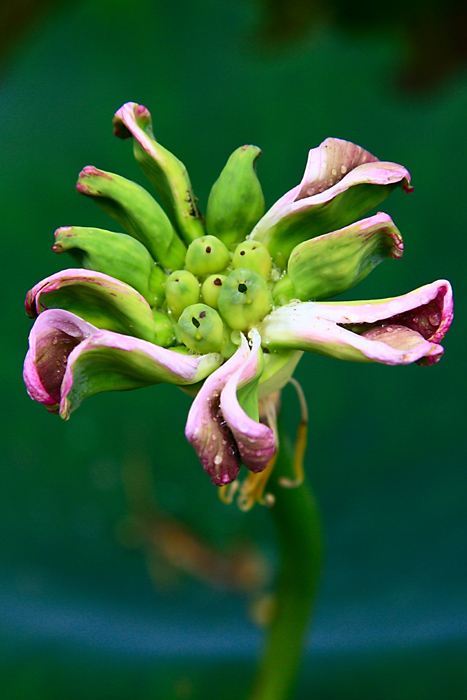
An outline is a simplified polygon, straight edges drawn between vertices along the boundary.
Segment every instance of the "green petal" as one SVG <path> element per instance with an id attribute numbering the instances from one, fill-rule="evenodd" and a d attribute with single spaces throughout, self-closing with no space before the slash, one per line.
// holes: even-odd
<path id="1" fill-rule="evenodd" d="M 409 191 L 410 174 L 404 167 L 394 163 L 380 161 L 359 146 L 339 139 L 329 138 L 318 147 L 310 151 L 307 165 L 302 182 L 279 199 L 258 223 L 252 233 L 251 238 L 265 243 L 278 266 L 285 269 L 291 251 L 301 242 L 330 232 L 348 225 L 382 202 L 396 186 L 402 186 L 405 191 Z"/>
<path id="2" fill-rule="evenodd" d="M 134 136 L 134 154 L 143 172 L 151 183 L 166 209 L 168 216 L 187 244 L 205 234 L 202 218 L 191 184 L 187 171 L 183 163 L 155 140 L 152 129 L 152 119 L 150 113 L 144 106 L 133 103 L 126 103 L 116 113 L 113 122 L 115 135 L 123 139 Z"/>
<path id="3" fill-rule="evenodd" d="M 389 216 L 383 213 L 379 213 L 342 229 L 304 242 L 294 248 L 288 261 L 288 274 L 294 288 L 294 297 L 303 300 L 329 298 L 348 290 L 363 279 L 381 262 L 387 257 L 400 258 L 403 252 L 402 237 Z"/>
<path id="4" fill-rule="evenodd" d="M 148 251 L 141 243 L 128 235 L 95 228 L 75 227 L 62 227 L 55 232 L 55 244 L 52 249 L 57 253 L 68 252 L 75 261 L 86 269 L 100 272 L 112 276 L 133 287 L 152 305 L 154 305 L 154 296 L 149 293 L 149 285 L 152 269 L 156 265 Z"/>
<path id="5" fill-rule="evenodd" d="M 256 174 L 256 162 L 262 152 L 258 147 L 251 145 L 246 145 L 237 149 L 228 160 L 218 179 L 213 186 L 208 201 L 206 216 L 206 226 L 209 234 L 217 236 L 229 247 L 239 243 L 248 235 L 264 213 L 265 207 L 264 198 L 260 184 Z"/>
<path id="6" fill-rule="evenodd" d="M 33 319 L 43 311 L 49 309 L 63 309 L 75 314 L 99 328 L 138 337 L 151 342 L 155 341 L 155 324 L 152 310 L 148 303 L 136 290 L 120 281 L 102 273 L 80 269 L 68 269 L 55 274 L 39 282 L 28 294 L 26 300 L 26 312 Z"/>
<path id="7" fill-rule="evenodd" d="M 132 236 L 143 244 L 155 259 L 164 267 L 170 269 L 176 269 L 183 266 L 186 251 L 186 247 L 177 235 L 169 219 L 163 210 L 146 190 L 135 183 L 115 174 L 102 171 L 87 165 L 80 174 L 77 186 L 78 192 L 94 198 L 101 208 L 113 218 Z"/>

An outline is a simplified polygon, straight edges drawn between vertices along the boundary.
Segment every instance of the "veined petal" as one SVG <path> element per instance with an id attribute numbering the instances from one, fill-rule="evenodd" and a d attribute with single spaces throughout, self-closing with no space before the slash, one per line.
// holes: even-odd
<path id="1" fill-rule="evenodd" d="M 318 147 L 310 151 L 304 176 L 300 184 L 280 198 L 257 224 L 250 237 L 265 243 L 277 264 L 284 269 L 292 249 L 301 242 L 346 226 L 383 201 L 396 185 L 402 185 L 404 190 L 409 191 L 410 175 L 404 167 L 394 163 L 380 161 L 368 152 L 353 144 L 340 139 L 328 138 Z"/>
<path id="2" fill-rule="evenodd" d="M 103 330 L 98 331 L 75 348 L 69 357 L 61 388 L 60 415 L 66 419 L 80 404 L 87 397 L 104 391 L 127 390 L 164 382 L 179 385 L 187 385 L 197 383 L 203 380 L 223 363 L 223 357 L 216 353 L 201 355 L 188 355 L 171 350 L 140 339 Z"/>
<path id="3" fill-rule="evenodd" d="M 23 376 L 28 393 L 32 399 L 48 406 L 50 411 L 57 412 L 60 402 L 61 386 L 69 355 L 74 348 L 87 338 L 97 332 L 98 329 L 75 315 L 60 309 L 44 311 L 37 319 L 32 328 L 29 338 L 29 348 L 24 363 Z"/>
<path id="4" fill-rule="evenodd" d="M 61 308 L 76 314 L 97 327 L 142 338 L 149 341 L 155 341 L 155 328 L 152 310 L 147 301 L 132 287 L 106 274 L 82 269 L 67 269 L 45 278 L 29 291 L 26 298 L 26 312 L 29 317 L 34 318 L 46 309 Z"/>
<path id="5" fill-rule="evenodd" d="M 194 400 L 189 412 L 185 432 L 186 438 L 194 447 L 205 470 L 215 485 L 222 486 L 234 481 L 238 474 L 240 466 L 237 446 L 230 430 L 220 410 L 220 399 L 221 393 L 229 379 L 248 360 L 249 348 L 246 338 L 242 335 L 242 344 L 229 360 L 207 378 Z"/>
<path id="6" fill-rule="evenodd" d="M 144 173 L 160 197 L 173 224 L 177 229 L 187 244 L 205 234 L 203 222 L 187 171 L 183 163 L 155 140 L 152 130 L 152 120 L 150 112 L 145 106 L 130 102 L 123 105 L 115 114 L 113 122 L 115 135 L 124 139 L 133 136 L 135 157 Z"/>
<path id="7" fill-rule="evenodd" d="M 263 345 L 272 349 L 291 348 L 310 351 L 342 359 L 357 361 L 374 361 L 392 365 L 409 363 L 432 364 L 438 361 L 443 353 L 443 348 L 437 344 L 447 331 L 453 318 L 452 292 L 449 282 L 441 280 L 401 296 L 390 299 L 356 302 L 293 303 L 275 310 L 265 318 L 258 328 L 263 340 Z"/>
<path id="8" fill-rule="evenodd" d="M 263 370 L 263 362 L 261 346 L 261 338 L 258 332 L 253 330 L 250 335 L 252 339 L 252 347 L 247 359 L 241 367 L 230 377 L 221 393 L 220 405 L 222 414 L 234 436 L 243 464 L 253 472 L 259 472 L 264 470 L 273 454 L 275 449 L 275 440 L 273 430 L 258 420 L 258 382 Z M 241 405 L 238 396 L 239 390 L 250 389 L 254 389 L 253 393 L 255 404 L 255 416 L 248 415 Z"/>

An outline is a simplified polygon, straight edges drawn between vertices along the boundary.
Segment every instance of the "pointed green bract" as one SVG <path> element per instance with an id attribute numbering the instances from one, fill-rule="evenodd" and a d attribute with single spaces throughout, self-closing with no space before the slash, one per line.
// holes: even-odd
<path id="1" fill-rule="evenodd" d="M 312 299 L 323 299 L 332 297 L 349 289 L 366 277 L 375 267 L 387 257 L 400 258 L 403 252 L 403 244 L 401 235 L 388 215 L 380 213 L 339 230 L 301 243 L 292 251 L 288 264 L 288 275 L 294 289 L 293 297 L 305 301 Z"/>
<path id="2" fill-rule="evenodd" d="M 260 184 L 256 174 L 256 162 L 262 151 L 258 147 L 251 145 L 246 145 L 237 149 L 229 158 L 217 181 L 213 186 L 208 201 L 206 216 L 206 227 L 209 234 L 217 236 L 229 247 L 237 244 L 245 238 L 264 214 L 265 208 L 264 198 Z"/>
<path id="3" fill-rule="evenodd" d="M 154 300 L 150 293 L 149 284 L 154 262 L 147 249 L 138 241 L 128 235 L 95 228 L 77 227 L 65 227 L 58 229 L 55 233 L 55 243 L 52 249 L 57 253 L 68 252 L 74 260 L 84 268 L 97 271 L 112 276 L 133 287 L 152 305 Z"/>
<path id="4" fill-rule="evenodd" d="M 151 254 L 163 267 L 171 269 L 182 267 L 186 251 L 186 247 L 178 236 L 168 217 L 164 211 L 148 192 L 137 184 L 118 175 L 100 170 L 92 166 L 86 166 L 80 174 L 77 185 L 78 192 L 93 198 L 105 212 L 113 218 L 132 236 L 143 244 Z"/>
<path id="5" fill-rule="evenodd" d="M 144 106 L 133 103 L 126 103 L 115 115 L 113 122 L 115 135 L 124 139 L 133 136 L 133 142 L 135 158 L 161 200 L 169 217 L 176 229 L 187 244 L 205 234 L 203 220 L 191 184 L 186 168 L 180 160 L 156 141 L 152 128 L 152 119 L 150 113 Z"/>

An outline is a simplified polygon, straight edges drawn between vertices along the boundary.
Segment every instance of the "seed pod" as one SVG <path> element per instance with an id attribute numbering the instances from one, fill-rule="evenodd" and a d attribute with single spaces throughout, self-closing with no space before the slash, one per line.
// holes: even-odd
<path id="1" fill-rule="evenodd" d="M 177 320 L 186 307 L 198 302 L 199 296 L 199 283 L 195 276 L 190 272 L 186 270 L 179 270 L 172 273 L 167 279 L 165 290 L 166 299 L 169 308 Z"/>
<path id="2" fill-rule="evenodd" d="M 215 310 L 204 304 L 194 304 L 186 308 L 181 315 L 178 322 L 181 338 L 185 345 L 194 352 L 201 354 L 213 352 L 219 352 L 224 342 L 224 325 L 220 316 Z"/>
<path id="3" fill-rule="evenodd" d="M 228 325 L 235 330 L 246 331 L 265 317 L 272 308 L 272 298 L 265 279 L 258 273 L 247 268 L 238 268 L 230 273 L 223 285 L 218 302 L 219 311 Z"/>
<path id="4" fill-rule="evenodd" d="M 253 270 L 258 273 L 267 280 L 272 268 L 272 259 L 266 246 L 258 241 L 252 240 L 246 240 L 237 246 L 233 259 L 233 268 L 236 269 L 241 267 L 245 267 Z"/>
<path id="5" fill-rule="evenodd" d="M 228 250 L 224 243 L 214 236 L 208 235 L 197 239 L 190 244 L 187 250 L 185 264 L 187 269 L 195 275 L 202 276 L 209 275 L 224 270 L 230 262 L 230 255 Z"/>
<path id="6" fill-rule="evenodd" d="M 209 276 L 203 283 L 201 289 L 201 294 L 204 302 L 216 310 L 218 306 L 218 299 L 224 282 L 227 276 L 218 274 Z"/>

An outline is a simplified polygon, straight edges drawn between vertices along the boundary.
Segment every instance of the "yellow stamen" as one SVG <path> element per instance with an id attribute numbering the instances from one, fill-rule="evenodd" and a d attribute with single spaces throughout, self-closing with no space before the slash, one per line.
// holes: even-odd
<path id="1" fill-rule="evenodd" d="M 240 485 L 238 481 L 235 481 L 231 483 L 224 486 L 220 486 L 218 489 L 218 494 L 221 501 L 225 504 L 229 505 L 232 503 L 236 493 Z"/>
<path id="2" fill-rule="evenodd" d="M 237 500 L 238 507 L 244 511 L 250 510 L 256 502 L 271 507 L 275 501 L 273 494 L 269 493 L 264 493 L 266 485 L 273 469 L 278 455 L 277 449 L 274 454 L 263 471 L 259 473 L 249 473 L 246 479 L 242 482 Z"/>

